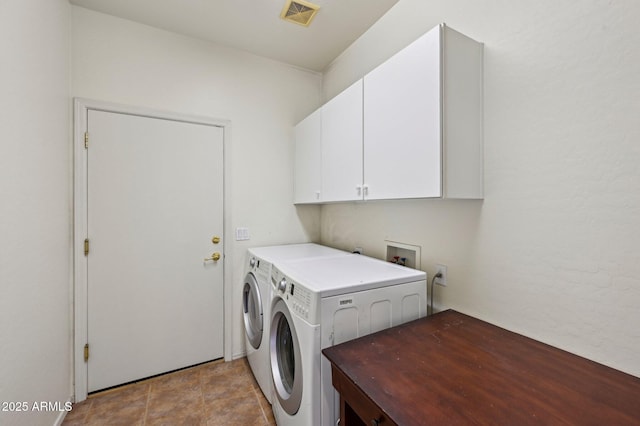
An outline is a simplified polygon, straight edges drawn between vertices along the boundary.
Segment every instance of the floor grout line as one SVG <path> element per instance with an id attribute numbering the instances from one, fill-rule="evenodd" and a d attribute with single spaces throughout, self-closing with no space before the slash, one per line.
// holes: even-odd
<path id="1" fill-rule="evenodd" d="M 266 420 L 266 416 L 263 408 L 261 403 L 260 402 L 259 395 L 257 394 L 257 390 L 252 385 L 252 390 L 254 394 L 254 397 L 258 403 L 263 417 L 263 420 Z"/>
<path id="2" fill-rule="evenodd" d="M 200 390 L 200 394 L 202 405 L 202 411 L 203 417 L 206 423 L 208 424 L 208 418 L 206 408 L 206 403 L 204 395 L 204 376 L 203 369 L 201 369 L 198 373 L 199 384 Z"/>
<path id="3" fill-rule="evenodd" d="M 89 404 L 89 406 L 86 413 L 85 414 L 83 420 L 86 424 L 87 423 L 93 407 L 93 401 L 90 401 Z"/>
<path id="4" fill-rule="evenodd" d="M 152 385 L 150 383 L 148 387 L 147 398 L 145 408 L 145 410 L 142 421 L 142 425 L 144 426 L 146 425 L 149 408 L 149 406 L 151 394 Z"/>
<path id="5" fill-rule="evenodd" d="M 257 389 L 253 386 L 254 395 L 257 401 L 261 411 L 265 425 L 269 425 L 269 420 L 263 406 L 259 392 L 261 393 L 261 390 Z"/>

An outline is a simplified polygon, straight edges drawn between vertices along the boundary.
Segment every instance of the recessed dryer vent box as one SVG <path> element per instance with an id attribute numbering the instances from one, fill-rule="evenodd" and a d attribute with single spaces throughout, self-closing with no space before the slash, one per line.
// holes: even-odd
<path id="1" fill-rule="evenodd" d="M 416 269 L 421 269 L 420 261 L 421 259 L 421 247 L 419 246 L 403 243 L 387 240 L 385 240 L 386 246 L 386 260 L 391 261 L 398 261 L 398 263 L 404 263 L 405 266 Z"/>

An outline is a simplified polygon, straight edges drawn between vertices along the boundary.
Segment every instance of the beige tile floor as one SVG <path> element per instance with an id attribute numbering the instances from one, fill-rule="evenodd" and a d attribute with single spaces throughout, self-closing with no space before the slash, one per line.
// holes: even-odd
<path id="1" fill-rule="evenodd" d="M 271 408 L 252 375 L 247 360 L 245 358 L 226 363 L 219 361 L 205 364 L 91 395 L 87 400 L 74 405 L 63 422 L 63 426 L 82 425 L 141 425 L 189 425 L 216 426 L 255 425 L 266 426 L 275 425 Z"/>

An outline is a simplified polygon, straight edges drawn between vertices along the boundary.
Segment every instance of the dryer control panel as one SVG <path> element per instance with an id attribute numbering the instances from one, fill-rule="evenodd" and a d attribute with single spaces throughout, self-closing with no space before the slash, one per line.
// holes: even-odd
<path id="1" fill-rule="evenodd" d="M 266 283 L 268 282 L 271 270 L 271 265 L 270 263 L 255 256 L 250 256 L 248 262 L 250 272 L 253 272 L 261 283 Z"/>
<path id="2" fill-rule="evenodd" d="M 274 294 L 284 299 L 291 312 L 303 318 L 308 322 L 312 324 L 318 324 L 317 314 L 318 310 L 317 294 L 308 289 L 293 278 L 284 274 L 281 270 L 274 265 L 272 271 L 271 277 L 272 289 Z"/>

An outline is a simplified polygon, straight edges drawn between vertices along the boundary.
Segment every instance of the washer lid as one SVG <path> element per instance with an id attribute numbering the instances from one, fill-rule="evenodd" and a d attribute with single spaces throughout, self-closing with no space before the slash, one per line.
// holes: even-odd
<path id="1" fill-rule="evenodd" d="M 354 254 L 338 257 L 295 260 L 279 263 L 280 268 L 287 276 L 300 283 L 312 291 L 318 293 L 323 297 L 376 288 L 405 283 L 426 280 L 426 273 L 424 272 L 366 256 Z"/>

